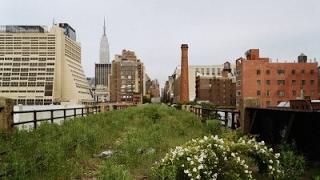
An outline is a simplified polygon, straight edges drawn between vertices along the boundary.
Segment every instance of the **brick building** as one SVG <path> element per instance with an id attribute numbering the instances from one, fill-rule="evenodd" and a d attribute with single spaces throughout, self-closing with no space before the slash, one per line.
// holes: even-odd
<path id="1" fill-rule="evenodd" d="M 261 58 L 259 54 L 259 49 L 250 49 L 245 54 L 247 58 L 240 58 L 236 60 L 236 103 L 239 108 L 242 104 L 244 99 L 258 99 L 260 107 L 276 106 L 280 101 L 287 101 L 295 99 L 307 98 L 315 99 L 319 99 L 318 90 L 318 64 L 315 62 L 307 62 L 307 57 L 303 54 L 300 55 L 297 62 L 273 62 L 268 58 Z"/>
<path id="2" fill-rule="evenodd" d="M 121 55 L 116 55 L 115 59 L 112 63 L 112 75 L 110 76 L 111 98 L 110 102 L 130 102 L 138 104 L 142 102 L 143 91 L 144 87 L 144 66 L 142 62 L 138 59 L 133 51 L 123 50 Z"/>
<path id="3" fill-rule="evenodd" d="M 157 79 L 153 80 L 151 80 L 146 74 L 146 76 L 148 79 L 145 84 L 147 85 L 145 85 L 146 87 L 146 96 L 150 98 L 153 98 L 160 97 L 160 88 L 159 83 Z"/>
<path id="4" fill-rule="evenodd" d="M 221 106 L 235 106 L 236 98 L 235 96 L 236 92 L 235 87 L 236 89 L 235 77 L 231 74 L 231 70 L 230 63 L 226 62 L 224 68 L 222 72 L 222 77 L 197 76 L 196 81 L 196 100 L 199 101 L 208 101 L 216 105 Z"/>

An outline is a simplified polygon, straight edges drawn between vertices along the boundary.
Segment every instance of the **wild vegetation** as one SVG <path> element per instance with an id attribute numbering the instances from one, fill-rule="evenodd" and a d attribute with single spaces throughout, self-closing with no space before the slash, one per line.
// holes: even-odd
<path id="1" fill-rule="evenodd" d="M 15 130 L 9 133 L 2 132 L 0 136 L 0 179 L 70 179 L 74 178 L 81 179 L 89 179 L 95 177 L 99 179 L 161 179 L 161 177 L 172 177 L 167 174 L 158 175 L 155 170 L 157 166 L 154 162 L 159 162 L 168 153 L 177 146 L 181 146 L 191 140 L 206 136 L 217 135 L 225 141 L 232 140 L 238 141 L 243 135 L 237 131 L 230 131 L 222 127 L 220 122 L 214 120 L 203 123 L 194 115 L 190 113 L 165 106 L 159 105 L 144 105 L 119 111 L 113 111 L 76 119 L 66 121 L 63 125 L 47 124 L 42 124 L 37 130 L 28 132 Z M 280 155 L 280 163 L 286 162 L 287 168 L 295 168 L 287 177 L 299 177 L 303 171 L 303 158 L 297 158 L 296 153 L 287 155 L 286 159 L 283 162 Z M 102 153 L 100 152 L 107 152 L 107 155 Z"/>

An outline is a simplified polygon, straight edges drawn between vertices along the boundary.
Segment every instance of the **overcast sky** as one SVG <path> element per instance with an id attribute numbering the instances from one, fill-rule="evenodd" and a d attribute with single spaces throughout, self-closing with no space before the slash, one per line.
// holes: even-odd
<path id="1" fill-rule="evenodd" d="M 82 44 L 82 63 L 86 76 L 94 76 L 94 63 L 99 63 L 99 44 L 102 33 L 103 18 L 106 17 L 107 31 L 110 47 L 111 60 L 124 49 L 133 50 L 144 63 L 148 74 L 153 78 L 160 79 L 161 85 L 180 63 L 180 43 L 189 43 L 189 64 L 221 64 L 227 60 L 233 63 L 235 59 L 243 55 L 248 48 L 260 48 L 260 54 L 273 59 L 294 60 L 302 51 L 310 58 L 320 59 L 320 0 L 314 0 L 176 0 L 38 0 L 1 0 L 0 13 L 0 22 L 4 25 L 44 25 L 51 26 L 54 17 L 57 22 L 67 22 L 77 31 L 77 40 Z"/>

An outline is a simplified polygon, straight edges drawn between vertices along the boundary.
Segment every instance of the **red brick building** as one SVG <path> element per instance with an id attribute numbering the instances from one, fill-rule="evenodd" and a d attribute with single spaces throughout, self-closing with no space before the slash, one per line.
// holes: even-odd
<path id="1" fill-rule="evenodd" d="M 287 101 L 295 99 L 299 99 L 307 97 L 311 99 L 319 99 L 318 90 L 318 64 L 315 62 L 307 62 L 307 57 L 303 54 L 300 55 L 297 62 L 273 62 L 268 58 L 261 58 L 259 54 L 259 49 L 251 49 L 246 52 L 246 58 L 240 58 L 236 60 L 236 103 L 238 107 L 242 105 L 244 99 L 258 99 L 260 107 L 276 106 L 280 101 Z"/>
<path id="2" fill-rule="evenodd" d="M 196 81 L 196 100 L 199 101 L 208 101 L 218 106 L 235 106 L 236 99 L 235 94 L 236 96 L 236 85 L 234 76 L 232 76 L 231 71 L 230 64 L 231 63 L 227 62 L 224 64 L 224 68 L 222 72 L 222 77 L 213 77 L 201 76 L 197 76 Z"/>

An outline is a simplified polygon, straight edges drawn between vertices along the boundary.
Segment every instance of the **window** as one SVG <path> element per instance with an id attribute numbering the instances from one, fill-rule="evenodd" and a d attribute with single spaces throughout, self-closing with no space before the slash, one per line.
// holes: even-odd
<path id="1" fill-rule="evenodd" d="M 259 85 L 261 85 L 261 80 L 257 80 L 257 85 L 261 86 Z"/>
<path id="2" fill-rule="evenodd" d="M 266 96 L 270 96 L 270 90 L 267 90 L 266 92 Z"/>
<path id="3" fill-rule="evenodd" d="M 296 84 L 296 80 L 292 80 L 291 83 L 294 87 Z"/>
<path id="4" fill-rule="evenodd" d="M 310 80 L 310 85 L 314 85 L 314 80 Z"/>
<path id="5" fill-rule="evenodd" d="M 209 68 L 207 68 L 206 71 L 206 75 L 209 75 Z"/>
<path id="6" fill-rule="evenodd" d="M 257 75 L 260 75 L 261 73 L 260 69 L 259 71 L 258 69 L 256 72 Z"/>
<path id="7" fill-rule="evenodd" d="M 236 84 L 238 85 L 236 86 L 240 86 L 241 85 L 241 81 L 239 79 Z"/>
<path id="8" fill-rule="evenodd" d="M 285 80 L 279 80 L 277 81 L 278 85 L 285 85 Z"/>
<path id="9" fill-rule="evenodd" d="M 281 69 L 278 69 L 277 71 L 278 75 L 284 75 L 285 74 L 285 70 Z"/>
<path id="10" fill-rule="evenodd" d="M 239 89 L 236 94 L 237 96 L 241 96 L 241 91 Z"/>
<path id="11" fill-rule="evenodd" d="M 304 68 L 302 71 L 301 69 L 301 73 L 304 74 L 305 72 Z"/>
<path id="12" fill-rule="evenodd" d="M 301 85 L 306 85 L 306 84 L 305 80 L 301 80 Z"/>
<path id="13" fill-rule="evenodd" d="M 310 70 L 310 74 L 313 75 L 314 74 L 314 70 Z"/>
<path id="14" fill-rule="evenodd" d="M 216 69 L 212 68 L 212 75 L 215 75 L 215 70 Z"/>
<path id="15" fill-rule="evenodd" d="M 296 96 L 296 91 L 294 90 L 292 90 L 292 96 Z"/>
<path id="16" fill-rule="evenodd" d="M 257 92 L 257 96 L 260 96 L 261 95 L 261 91 L 259 89 Z"/>
<path id="17" fill-rule="evenodd" d="M 292 70 L 291 73 L 294 74 L 295 74 L 295 70 Z"/>
<path id="18" fill-rule="evenodd" d="M 270 74 L 270 70 L 266 70 L 266 74 L 269 75 Z"/>
<path id="19" fill-rule="evenodd" d="M 282 97 L 286 94 L 285 93 L 283 90 L 279 90 L 278 92 L 278 96 Z"/>
<path id="20" fill-rule="evenodd" d="M 268 85 L 272 84 L 270 82 L 270 80 L 266 80 L 266 84 Z"/>

